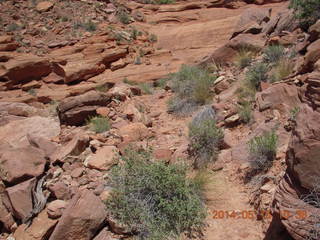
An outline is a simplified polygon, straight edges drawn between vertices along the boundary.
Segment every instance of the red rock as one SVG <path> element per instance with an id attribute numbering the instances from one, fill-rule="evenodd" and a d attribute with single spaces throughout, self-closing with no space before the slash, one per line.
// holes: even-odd
<path id="1" fill-rule="evenodd" d="M 39 2 L 36 7 L 36 10 L 39 12 L 45 12 L 51 9 L 54 5 L 54 3 L 49 1 L 42 1 L 44 2 Z"/>
<path id="2" fill-rule="evenodd" d="M 31 215 L 33 208 L 33 203 L 32 190 L 34 189 L 36 182 L 36 180 L 37 179 L 33 178 L 29 180 L 13 186 L 13 187 L 6 188 L 6 192 L 10 201 L 13 210 L 12 214 L 17 218 L 23 221 L 24 221 L 31 217 Z"/>
<path id="3" fill-rule="evenodd" d="M 38 216 L 34 218 L 30 226 L 28 228 L 28 226 L 24 224 L 20 225 L 13 235 L 16 240 L 42 240 L 47 239 L 47 238 L 50 234 L 54 228 L 57 223 L 57 220 L 49 219 L 46 210 L 43 210 Z"/>
<path id="4" fill-rule="evenodd" d="M 50 157 L 51 161 L 56 162 L 58 161 L 63 162 L 66 157 L 70 155 L 77 156 L 81 154 L 89 145 L 89 140 L 90 142 L 89 136 L 81 132 L 75 135 L 71 141 L 69 141 L 66 145 L 59 147 L 56 151 L 52 153 Z"/>
<path id="5" fill-rule="evenodd" d="M 269 8 L 261 8 L 253 7 L 244 11 L 235 28 L 235 30 L 232 36 L 232 38 L 242 33 L 253 33 L 255 34 L 261 32 L 262 28 L 262 23 L 264 22 L 268 22 L 270 19 L 271 9 Z"/>
<path id="6" fill-rule="evenodd" d="M 16 183 L 32 177 L 36 177 L 42 174 L 44 170 L 45 164 L 46 162 L 44 153 L 40 150 L 30 146 L 29 147 L 13 148 L 8 147 L 4 146 L 1 150 L 0 160 L 1 168 L 0 175 L 3 180 L 9 183 Z"/>
<path id="7" fill-rule="evenodd" d="M 170 161 L 170 160 L 172 156 L 172 151 L 170 149 L 166 148 L 158 148 L 160 149 L 155 149 L 153 152 L 154 157 L 157 159 L 162 160 L 166 160 Z"/>
<path id="8" fill-rule="evenodd" d="M 15 220 L 14 219 L 12 215 L 9 211 L 7 206 L 4 203 L 4 199 L 2 198 L 6 197 L 1 195 L 3 195 L 1 191 L 0 196 L 0 222 L 3 227 L 6 231 L 11 232 L 15 230 L 16 226 Z M 0 230 L 2 230 L 1 227 Z"/>
<path id="9" fill-rule="evenodd" d="M 5 142 L 9 143 L 11 146 L 18 147 L 22 147 L 29 146 L 29 142 L 27 138 L 28 134 L 36 137 L 42 137 L 46 139 L 50 139 L 56 136 L 60 133 L 60 127 L 58 122 L 52 119 L 38 116 L 27 118 L 22 120 L 12 121 L 4 126 L 0 127 L 0 143 Z M 27 108 L 26 111 L 30 111 Z"/>
<path id="10" fill-rule="evenodd" d="M 99 232 L 99 234 L 92 240 L 117 240 L 111 236 L 111 232 L 107 230 L 109 229 L 105 228 L 103 229 Z"/>
<path id="11" fill-rule="evenodd" d="M 52 202 L 50 202 L 47 206 L 47 212 L 48 216 L 52 219 L 55 219 L 61 217 L 67 205 L 67 202 L 62 200 L 56 200 Z"/>
<path id="12" fill-rule="evenodd" d="M 35 79 L 39 79 L 44 76 L 48 75 L 51 71 L 51 67 L 50 63 L 48 59 L 29 54 L 20 54 L 18 55 L 14 53 L 7 53 L 3 52 L 0 54 L 0 58 L 4 58 L 8 59 L 8 61 L 0 63 L 2 70 L 0 73 L 0 78 L 7 79 L 8 82 L 7 87 L 9 88 L 14 85 L 27 82 Z"/>
<path id="13" fill-rule="evenodd" d="M 72 176 L 70 177 L 76 178 L 81 177 L 84 171 L 84 169 L 80 167 L 78 168 L 77 168 L 73 170 L 72 171 L 70 175 Z"/>
<path id="14" fill-rule="evenodd" d="M 117 164 L 118 160 L 118 150 L 116 147 L 112 146 L 105 146 L 97 150 L 95 154 L 89 156 L 86 161 L 87 161 L 87 166 L 90 168 L 92 168 L 100 170 L 109 170 L 113 165 Z"/>
<path id="15" fill-rule="evenodd" d="M 298 91 L 297 87 L 293 85 L 289 85 L 285 83 L 280 83 L 271 86 L 265 90 L 256 94 L 256 98 L 257 104 L 259 108 L 259 111 L 263 111 L 269 108 L 274 109 L 280 109 L 284 106 L 288 111 L 300 104 L 300 100 L 298 96 Z"/>
<path id="16" fill-rule="evenodd" d="M 101 200 L 90 191 L 88 190 L 83 190 L 74 196 L 63 213 L 63 214 L 52 234 L 48 240 L 71 240 L 75 239 L 80 240 L 90 240 L 94 236 L 95 232 L 99 229 L 106 217 L 105 207 Z"/>
<path id="17" fill-rule="evenodd" d="M 100 107 L 96 109 L 96 113 L 102 116 L 107 117 L 108 117 L 109 113 L 110 113 L 110 109 L 107 107 Z"/>
<path id="18" fill-rule="evenodd" d="M 119 133 L 125 143 L 136 142 L 134 141 L 142 140 L 150 136 L 150 133 L 147 127 L 143 124 L 138 122 L 139 123 L 132 123 L 122 127 L 119 129 Z"/>
<path id="19" fill-rule="evenodd" d="M 62 124 L 75 125 L 80 125 L 84 123 L 88 118 L 88 117 L 92 116 L 96 114 L 96 110 L 98 107 L 105 106 L 112 100 L 110 95 L 95 91 L 90 91 L 86 93 L 75 97 L 70 97 L 65 99 L 58 105 L 57 109 L 60 121 Z"/>
<path id="20" fill-rule="evenodd" d="M 57 183 L 50 185 L 49 184 L 49 189 L 51 192 L 57 199 L 62 200 L 67 200 L 71 199 L 71 191 L 67 185 L 65 183 L 61 182 L 57 182 Z"/>

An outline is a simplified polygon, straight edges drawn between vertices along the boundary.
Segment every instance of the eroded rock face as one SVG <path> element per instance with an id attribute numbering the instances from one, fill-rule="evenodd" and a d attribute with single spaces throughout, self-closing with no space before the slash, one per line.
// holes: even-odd
<path id="1" fill-rule="evenodd" d="M 49 239 L 50 240 L 71 240 L 75 239 L 82 240 L 90 240 L 95 234 L 98 229 L 106 218 L 105 206 L 101 201 L 99 197 L 95 196 L 91 191 L 87 190 L 83 190 L 74 196 L 63 213 L 63 214 L 60 220 Z"/>
<path id="2" fill-rule="evenodd" d="M 57 109 L 59 117 L 61 124 L 74 125 L 78 126 L 84 123 L 88 118 L 88 117 L 92 116 L 96 114 L 96 110 L 98 107 L 105 106 L 110 103 L 111 99 L 110 95 L 95 91 L 90 91 L 86 93 L 75 97 L 70 97 L 65 99 L 58 105 Z"/>

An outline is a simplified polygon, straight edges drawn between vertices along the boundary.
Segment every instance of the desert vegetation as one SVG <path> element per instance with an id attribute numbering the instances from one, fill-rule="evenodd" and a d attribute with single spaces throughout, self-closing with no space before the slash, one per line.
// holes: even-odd
<path id="1" fill-rule="evenodd" d="M 257 136 L 252 139 L 248 142 L 248 144 L 250 155 L 252 168 L 258 171 L 264 171 L 268 169 L 272 166 L 272 163 L 275 158 L 277 150 L 278 138 L 278 137 L 273 129 L 272 131 L 266 132 L 259 136 Z"/>
<path id="2" fill-rule="evenodd" d="M 187 178 L 185 166 L 173 164 L 168 165 L 160 161 L 153 161 L 150 150 L 135 150 L 128 148 L 122 158 L 123 164 L 112 169 L 109 184 L 112 188 L 111 198 L 106 201 L 106 206 L 110 214 L 118 221 L 125 225 L 130 233 L 138 236 L 138 239 L 178 239 L 180 234 L 200 231 L 203 226 L 203 222 L 206 215 L 206 209 L 197 190 L 200 182 Z"/>
<path id="3" fill-rule="evenodd" d="M 170 75 L 170 84 L 172 89 L 175 93 L 175 97 L 171 98 L 168 104 L 168 111 L 175 114 L 180 115 L 187 115 L 191 113 L 199 106 L 206 104 L 211 99 L 212 95 L 210 88 L 216 78 L 206 70 L 195 66 L 191 66 L 183 65 L 179 72 Z"/>
<path id="4" fill-rule="evenodd" d="M 101 116 L 95 116 L 93 117 L 92 117 L 87 120 L 87 124 L 90 130 L 91 130 L 97 133 L 102 133 L 108 131 L 110 128 L 110 123 L 108 118 Z"/>
<path id="5" fill-rule="evenodd" d="M 290 0 L 290 7 L 294 9 L 295 13 L 295 15 L 300 21 L 302 27 L 306 29 L 317 21 L 320 17 L 320 10 L 319 12 L 320 6 L 320 2 L 317 0 L 307 0 L 303 1 L 299 0 Z"/>

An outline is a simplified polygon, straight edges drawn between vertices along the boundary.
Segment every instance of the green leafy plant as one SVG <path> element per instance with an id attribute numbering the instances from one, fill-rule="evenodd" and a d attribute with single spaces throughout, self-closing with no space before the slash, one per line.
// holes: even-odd
<path id="1" fill-rule="evenodd" d="M 248 143 L 249 148 L 252 167 L 257 170 L 264 170 L 269 169 L 272 165 L 272 163 L 276 155 L 277 150 L 278 138 L 274 130 L 268 132 L 264 132 L 261 136 L 257 136 L 250 140 Z"/>
<path id="2" fill-rule="evenodd" d="M 175 92 L 175 96 L 170 100 L 168 104 L 169 112 L 180 114 L 184 115 L 185 110 L 195 109 L 193 108 L 198 105 L 203 105 L 207 103 L 212 96 L 210 89 L 216 77 L 210 74 L 207 70 L 192 66 L 183 65 L 179 72 L 170 75 L 169 78 L 170 79 L 171 89 Z"/>
<path id="3" fill-rule="evenodd" d="M 269 45 L 264 51 L 264 61 L 270 63 L 276 63 L 280 60 L 285 56 L 285 48 L 281 45 Z"/>
<path id="4" fill-rule="evenodd" d="M 111 197 L 105 202 L 108 213 L 117 221 L 124 225 L 128 231 L 135 235 L 139 239 L 157 240 L 166 239 L 174 239 L 184 232 L 200 231 L 203 226 L 203 222 L 206 216 L 206 210 L 196 188 L 198 186 L 192 179 L 188 179 L 186 175 L 186 168 L 180 165 L 172 164 L 168 165 L 160 161 L 152 161 L 151 152 L 147 150 L 133 150 L 132 148 L 126 150 L 122 158 L 123 164 L 117 166 L 112 169 L 109 180 L 109 184 L 112 188 Z"/>
<path id="5" fill-rule="evenodd" d="M 120 8 L 117 12 L 117 16 L 120 22 L 124 24 L 129 24 L 131 22 L 131 18 L 130 16 L 125 9 Z"/>
<path id="6" fill-rule="evenodd" d="M 195 167 L 199 168 L 206 167 L 208 163 L 212 162 L 212 161 L 216 160 L 218 150 L 220 145 L 223 138 L 223 131 L 217 127 L 215 121 L 212 119 L 206 119 L 204 120 L 195 122 L 193 121 L 189 126 L 190 151 L 191 156 L 195 157 Z"/>
<path id="7" fill-rule="evenodd" d="M 267 82 L 268 80 L 268 74 L 267 76 L 268 69 L 267 65 L 263 63 L 256 63 L 256 64 L 249 68 L 248 72 L 246 74 L 246 80 L 250 87 L 251 86 L 252 88 L 259 89 L 260 87 L 260 82 Z"/>
<path id="8" fill-rule="evenodd" d="M 306 29 L 313 24 L 319 19 L 320 19 L 320 1 L 318 0 L 290 0 L 290 4 L 289 7 L 293 9 L 295 13 L 295 17 L 300 20 L 301 26 Z"/>
<path id="9" fill-rule="evenodd" d="M 101 133 L 105 132 L 109 130 L 111 126 L 110 125 L 109 119 L 105 117 L 101 116 L 95 116 L 93 117 L 92 117 L 87 120 L 87 124 L 91 130 L 95 132 L 96 133 Z"/>

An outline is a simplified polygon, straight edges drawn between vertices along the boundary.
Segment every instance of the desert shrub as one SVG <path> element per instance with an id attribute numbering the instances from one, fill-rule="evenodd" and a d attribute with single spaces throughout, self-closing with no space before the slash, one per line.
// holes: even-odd
<path id="1" fill-rule="evenodd" d="M 108 211 L 116 220 L 125 225 L 127 229 L 139 239 L 159 240 L 164 239 L 174 239 L 184 232 L 201 231 L 206 214 L 206 210 L 200 196 L 197 193 L 196 185 L 193 180 L 186 177 L 186 168 L 180 165 L 172 164 L 168 165 L 160 161 L 152 162 L 151 151 L 127 149 L 122 158 L 123 164 L 115 167 L 111 171 L 109 184 L 113 189 L 111 193 L 111 197 L 106 201 L 106 206 Z"/>
<path id="2" fill-rule="evenodd" d="M 285 48 L 281 45 L 269 45 L 264 51 L 264 61 L 270 63 L 275 63 L 282 59 L 285 55 Z"/>
<path id="3" fill-rule="evenodd" d="M 282 61 L 281 59 L 273 69 L 273 74 L 271 79 L 273 83 L 274 82 L 280 81 L 287 77 L 292 73 L 292 68 L 293 70 L 294 64 L 289 60 L 287 60 L 283 59 Z"/>
<path id="4" fill-rule="evenodd" d="M 306 29 L 313 24 L 319 19 L 320 19 L 320 1 L 318 0 L 290 0 L 290 8 L 293 8 L 295 13 L 296 18 L 300 20 L 301 26 Z"/>
<path id="5" fill-rule="evenodd" d="M 198 104 L 197 104 L 193 101 L 189 99 L 183 99 L 176 96 L 170 98 L 167 104 L 169 113 L 172 113 L 178 116 L 184 117 L 188 116 L 194 112 L 198 107 Z"/>
<path id="6" fill-rule="evenodd" d="M 297 106 L 293 108 L 290 110 L 290 115 L 289 119 L 293 121 L 295 121 L 297 116 L 300 111 L 300 108 Z"/>
<path id="7" fill-rule="evenodd" d="M 26 92 L 32 96 L 36 96 L 37 94 L 36 90 L 33 88 L 30 89 Z"/>
<path id="8" fill-rule="evenodd" d="M 244 101 L 243 103 L 238 106 L 238 114 L 240 118 L 241 121 L 245 123 L 250 123 L 252 119 L 252 107 L 250 102 L 248 101 Z"/>
<path id="9" fill-rule="evenodd" d="M 259 89 L 260 87 L 260 82 L 264 81 L 265 83 L 268 79 L 268 74 L 267 76 L 268 69 L 267 65 L 263 63 L 256 63 L 256 64 L 249 68 L 248 72 L 246 74 L 246 80 L 249 86 L 253 87 L 251 88 Z"/>
<path id="10" fill-rule="evenodd" d="M 123 83 L 124 83 L 134 86 L 134 85 L 138 85 L 138 83 L 134 81 L 127 79 L 129 78 L 125 78 L 123 79 Z"/>
<path id="11" fill-rule="evenodd" d="M 93 32 L 97 30 L 97 26 L 96 23 L 95 23 L 91 20 L 89 20 L 83 23 L 83 27 L 86 31 Z"/>
<path id="12" fill-rule="evenodd" d="M 212 161 L 216 160 L 218 150 L 220 145 L 223 138 L 223 131 L 217 127 L 214 119 L 205 119 L 199 122 L 192 122 L 189 126 L 190 151 L 191 156 L 195 157 L 195 167 L 198 168 L 206 167 L 208 163 L 212 162 Z"/>
<path id="13" fill-rule="evenodd" d="M 102 133 L 108 131 L 110 128 L 110 123 L 108 118 L 101 116 L 94 116 L 96 117 L 92 117 L 87 120 L 87 124 L 91 130 L 97 133 Z"/>
<path id="14" fill-rule="evenodd" d="M 7 32 L 11 32 L 16 31 L 21 29 L 21 28 L 18 24 L 14 23 L 13 23 L 11 24 L 10 24 L 6 26 L 6 30 Z"/>
<path id="15" fill-rule="evenodd" d="M 278 137 L 273 129 L 272 131 L 266 132 L 261 135 L 262 136 L 257 136 L 252 139 L 248 142 L 251 161 L 253 169 L 260 170 L 264 170 L 269 169 L 272 165 L 272 163 L 276 155 L 278 141 Z"/>
<path id="16" fill-rule="evenodd" d="M 156 35 L 155 34 L 151 34 L 148 39 L 149 41 L 153 43 L 156 42 L 157 42 L 158 39 Z"/>
<path id="17" fill-rule="evenodd" d="M 152 94 L 153 92 L 153 88 L 152 83 L 143 83 L 139 84 L 139 87 L 144 94 Z"/>
<path id="18" fill-rule="evenodd" d="M 211 75 L 208 71 L 194 66 L 183 65 L 179 72 L 170 75 L 170 81 L 172 90 L 176 93 L 169 103 L 169 111 L 176 113 L 183 113 L 182 109 L 186 109 L 184 105 L 185 104 L 189 105 L 187 109 L 198 105 L 202 105 L 208 102 L 212 95 L 210 89 L 216 77 Z"/>
<path id="19" fill-rule="evenodd" d="M 137 65 L 141 65 L 142 63 L 140 55 L 139 57 L 138 55 L 135 59 L 134 64 Z"/>
<path id="20" fill-rule="evenodd" d="M 130 16 L 125 9 L 121 9 L 121 7 L 117 12 L 117 16 L 119 21 L 124 24 L 129 24 L 131 22 L 131 18 Z"/>
<path id="21" fill-rule="evenodd" d="M 242 69 L 248 66 L 249 66 L 252 61 L 253 56 L 252 52 L 244 48 L 239 50 L 235 58 L 235 65 L 240 69 Z"/>
<path id="22" fill-rule="evenodd" d="M 168 78 L 162 78 L 155 81 L 155 87 L 160 87 L 158 88 L 164 89 L 166 87 L 169 80 Z"/>

